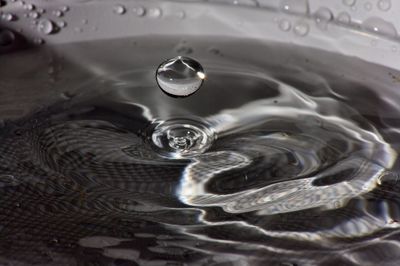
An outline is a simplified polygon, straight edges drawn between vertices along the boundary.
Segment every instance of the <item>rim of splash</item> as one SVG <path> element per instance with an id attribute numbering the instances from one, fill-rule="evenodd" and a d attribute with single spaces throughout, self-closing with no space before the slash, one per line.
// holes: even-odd
<path id="1" fill-rule="evenodd" d="M 56 1 L 34 0 L 24 4 L 19 1 L 8 1 L 1 8 L 3 27 L 12 31 L 18 32 L 34 43 L 47 45 L 56 48 L 61 44 L 152 35 L 172 36 L 179 35 L 217 37 L 236 37 L 259 40 L 266 42 L 281 42 L 310 47 L 356 57 L 395 69 L 400 69 L 398 62 L 400 58 L 400 38 L 397 33 L 400 18 L 393 13 L 400 8 L 400 2 L 391 0 L 379 0 L 369 4 L 355 0 L 338 0 L 332 1 L 308 0 L 211 0 L 207 1 L 195 0 L 153 1 L 135 0 L 119 2 L 99 0 L 85 1 L 69 1 L 66 7 L 65 1 Z M 37 17 L 31 14 L 36 11 Z M 33 5 L 33 10 L 28 5 Z"/>

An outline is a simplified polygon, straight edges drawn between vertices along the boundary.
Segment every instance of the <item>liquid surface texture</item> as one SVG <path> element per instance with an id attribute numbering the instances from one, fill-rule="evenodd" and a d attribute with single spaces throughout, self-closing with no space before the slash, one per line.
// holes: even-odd
<path id="1" fill-rule="evenodd" d="M 46 49 L 46 40 L 62 33 L 58 17 L 77 10 L 67 7 L 58 8 L 50 21 L 36 8 L 27 6 L 27 10 L 41 17 L 32 29 L 45 39 L 36 39 L 39 45 L 27 50 L 20 33 L 5 29 L 0 32 L 0 47 L 9 53 L 2 53 L 0 72 L 0 250 L 0 265 L 200 265 L 215 266 L 238 265 L 305 265 L 399 265 L 400 224 L 398 168 L 400 100 L 398 90 L 400 75 L 397 71 L 360 60 L 314 49 L 287 44 L 211 36 L 207 38 L 152 36 L 67 44 L 58 47 L 62 55 Z M 278 19 L 275 26 L 281 34 L 291 34 L 296 40 L 308 38 L 315 29 L 327 31 L 333 18 L 328 9 L 320 9 L 310 23 L 286 18 Z M 154 6 L 143 8 L 116 4 L 107 11 L 121 21 L 128 16 L 156 20 L 168 15 L 165 8 Z M 310 11 L 306 1 L 283 1 L 279 6 L 282 13 L 298 15 Z M 364 26 L 378 38 L 384 33 L 397 34 L 387 24 L 371 19 Z M 73 24 L 69 21 L 63 26 L 77 28 L 75 35 L 87 31 L 92 22 L 82 19 Z M 258 1 L 237 1 L 249 9 L 258 5 Z M 379 1 L 382 12 L 395 2 Z M 344 6 L 352 8 L 358 1 L 343 1 Z M 174 20 L 189 19 L 179 13 Z M 343 24 L 349 18 L 342 13 Z"/>

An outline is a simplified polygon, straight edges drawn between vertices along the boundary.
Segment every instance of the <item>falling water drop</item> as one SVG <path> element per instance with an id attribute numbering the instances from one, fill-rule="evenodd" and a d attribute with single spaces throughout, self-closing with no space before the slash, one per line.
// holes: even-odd
<path id="1" fill-rule="evenodd" d="M 179 56 L 174 58 L 164 61 L 158 68 L 156 72 L 156 79 L 159 87 L 166 93 L 171 96 L 176 97 L 185 97 L 190 95 L 197 91 L 201 87 L 206 76 L 203 68 L 200 63 L 188 57 Z"/>
<path id="2" fill-rule="evenodd" d="M 391 1 L 389 0 L 379 0 L 377 4 L 378 8 L 383 11 L 388 11 L 391 7 Z"/>
<path id="3" fill-rule="evenodd" d="M 308 34 L 309 30 L 309 25 L 305 22 L 300 22 L 296 24 L 293 29 L 294 33 L 299 36 L 306 36 Z"/>
<path id="4" fill-rule="evenodd" d="M 125 14 L 126 10 L 126 8 L 122 5 L 115 5 L 113 8 L 113 12 L 116 14 L 121 15 Z"/>
<path id="5" fill-rule="evenodd" d="M 54 24 L 53 22 L 47 19 L 41 19 L 38 24 L 37 27 L 38 31 L 41 33 L 48 35 L 53 33 L 55 29 Z"/>

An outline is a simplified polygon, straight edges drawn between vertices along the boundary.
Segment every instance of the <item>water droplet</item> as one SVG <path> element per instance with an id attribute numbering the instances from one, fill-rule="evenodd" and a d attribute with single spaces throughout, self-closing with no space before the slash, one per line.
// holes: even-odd
<path id="1" fill-rule="evenodd" d="M 366 19 L 362 24 L 362 28 L 367 31 L 373 32 L 378 34 L 387 36 L 391 37 L 395 37 L 397 36 L 397 32 L 395 27 L 389 22 L 377 17 L 373 17 Z"/>
<path id="2" fill-rule="evenodd" d="M 383 11 L 388 11 L 391 7 L 391 0 L 379 0 L 377 4 L 378 8 Z"/>
<path id="3" fill-rule="evenodd" d="M 162 14 L 162 12 L 160 8 L 152 8 L 148 10 L 148 16 L 154 18 L 159 18 Z"/>
<path id="4" fill-rule="evenodd" d="M 308 14 L 309 10 L 309 7 L 308 0 L 281 0 L 279 6 L 279 7 L 281 11 L 286 13 L 303 14 Z"/>
<path id="5" fill-rule="evenodd" d="M 30 18 L 36 19 L 40 17 L 40 14 L 38 12 L 32 11 L 34 12 L 30 12 L 29 15 Z"/>
<path id="6" fill-rule="evenodd" d="M 364 5 L 365 10 L 367 11 L 371 11 L 372 7 L 372 4 L 370 2 L 366 2 Z"/>
<path id="7" fill-rule="evenodd" d="M 75 32 L 79 33 L 83 32 L 82 28 L 78 27 L 75 27 L 74 30 Z"/>
<path id="8" fill-rule="evenodd" d="M 377 40 L 371 40 L 370 44 L 371 44 L 372 47 L 376 47 L 378 43 Z"/>
<path id="9" fill-rule="evenodd" d="M 0 46 L 8 46 L 14 43 L 15 37 L 14 33 L 8 30 L 0 30 Z"/>
<path id="10" fill-rule="evenodd" d="M 35 8 L 36 7 L 32 4 L 26 4 L 24 7 L 25 9 L 30 10 L 34 10 Z"/>
<path id="11" fill-rule="evenodd" d="M 10 13 L 5 13 L 1 15 L 2 19 L 6 21 L 10 21 L 8 22 L 16 20 L 16 16 Z"/>
<path id="12" fill-rule="evenodd" d="M 281 19 L 283 20 L 280 20 L 278 26 L 279 24 L 279 28 L 283 31 L 289 31 L 291 28 L 291 22 L 285 19 Z"/>
<path id="13" fill-rule="evenodd" d="M 113 12 L 116 14 L 121 15 L 125 14 L 126 10 L 126 8 L 122 5 L 115 5 L 113 8 Z"/>
<path id="14" fill-rule="evenodd" d="M 82 22 L 83 25 L 87 25 L 88 24 L 88 20 L 87 19 L 83 19 Z"/>
<path id="15" fill-rule="evenodd" d="M 309 30 L 309 25 L 305 22 L 300 22 L 296 24 L 293 29 L 294 33 L 299 36 L 306 36 L 308 34 Z"/>
<path id="16" fill-rule="evenodd" d="M 61 9 L 64 13 L 65 12 L 69 11 L 69 7 L 68 6 L 65 6 L 61 7 Z"/>
<path id="17" fill-rule="evenodd" d="M 169 95 L 177 97 L 185 97 L 190 95 L 197 91 L 201 86 L 205 78 L 205 73 L 202 66 L 198 62 L 193 59 L 186 57 L 179 56 L 174 58 L 167 60 L 160 65 L 157 70 L 156 75 L 156 79 L 159 86 L 163 91 Z"/>
<path id="18" fill-rule="evenodd" d="M 154 129 L 151 136 L 152 146 L 154 150 L 164 157 L 179 159 L 198 155 L 206 151 L 211 145 L 215 135 L 208 125 L 197 120 L 181 119 L 171 119 L 158 124 Z"/>
<path id="19" fill-rule="evenodd" d="M 61 17 L 63 16 L 63 12 L 60 10 L 54 10 L 52 13 L 54 16 Z"/>
<path id="20" fill-rule="evenodd" d="M 356 2 L 356 0 L 344 0 L 342 1 L 344 5 L 349 6 L 354 6 Z"/>
<path id="21" fill-rule="evenodd" d="M 347 24 L 350 23 L 351 19 L 350 14 L 349 14 L 346 12 L 342 12 L 340 13 L 339 13 L 337 17 L 337 21 L 343 24 Z"/>
<path id="22" fill-rule="evenodd" d="M 45 13 L 45 9 L 39 8 L 37 10 L 38 13 L 43 14 Z"/>
<path id="23" fill-rule="evenodd" d="M 329 9 L 325 7 L 320 7 L 316 12 L 314 17 L 315 17 L 316 26 L 322 29 L 326 29 L 328 23 L 333 19 L 333 15 L 330 9 Z"/>
<path id="24" fill-rule="evenodd" d="M 39 32 L 44 34 L 48 35 L 53 33 L 55 29 L 53 22 L 47 19 L 41 19 L 38 24 L 37 28 Z"/>
<path id="25" fill-rule="evenodd" d="M 64 21 L 59 21 L 56 23 L 58 27 L 63 28 L 67 27 L 66 26 L 66 22 Z"/>
<path id="26" fill-rule="evenodd" d="M 391 51 L 395 53 L 396 52 L 398 51 L 398 47 L 395 45 L 394 44 L 391 48 Z"/>
<path id="27" fill-rule="evenodd" d="M 146 12 L 146 9 L 144 7 L 140 6 L 136 7 L 133 8 L 133 13 L 137 16 L 144 16 Z"/>

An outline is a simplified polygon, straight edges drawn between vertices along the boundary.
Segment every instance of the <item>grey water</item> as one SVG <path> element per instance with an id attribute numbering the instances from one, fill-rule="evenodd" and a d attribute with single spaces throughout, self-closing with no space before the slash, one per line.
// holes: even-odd
<path id="1" fill-rule="evenodd" d="M 217 40 L 213 43 L 188 37 L 182 40 L 162 38 L 155 41 L 143 38 L 60 46 L 58 52 L 30 49 L 2 55 L 4 64 L 22 67 L 11 72 L 0 68 L 4 78 L 1 89 L 0 170 L 0 265 L 307 265 L 397 265 L 399 260 L 400 190 L 397 153 L 399 140 L 396 71 L 351 58 L 307 48 L 292 49 L 290 45 L 233 40 Z M 158 66 L 165 60 L 182 54 L 201 62 L 207 77 L 196 93 L 186 98 L 172 98 L 158 88 L 155 74 Z M 132 57 L 116 53 L 102 62 L 89 52 L 105 50 L 118 43 L 132 47 Z M 69 53 L 75 55 L 84 66 L 66 58 Z M 43 70 L 30 80 L 39 67 Z M 379 72 L 386 78 L 376 79 Z"/>

